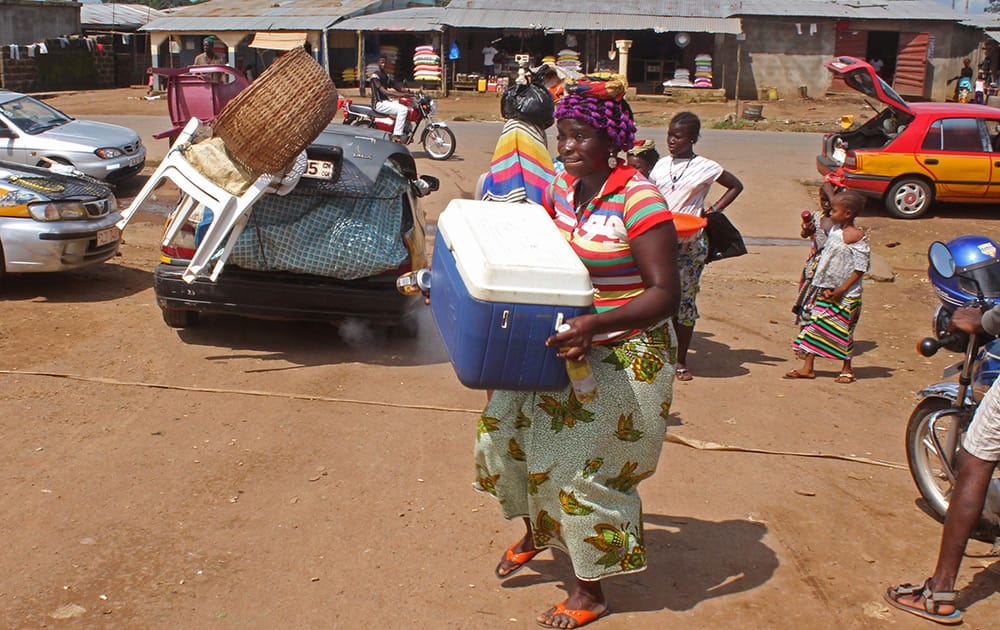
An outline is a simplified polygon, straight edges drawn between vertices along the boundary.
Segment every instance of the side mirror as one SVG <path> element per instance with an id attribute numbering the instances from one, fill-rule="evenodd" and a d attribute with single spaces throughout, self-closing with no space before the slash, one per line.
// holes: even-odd
<path id="1" fill-rule="evenodd" d="M 943 243 L 939 241 L 935 241 L 929 246 L 928 256 L 931 266 L 940 276 L 947 279 L 953 277 L 956 271 L 956 264 L 953 256 L 947 246 Z"/>
<path id="2" fill-rule="evenodd" d="M 423 175 L 419 178 L 426 182 L 429 188 L 429 191 L 435 191 L 439 190 L 440 186 L 440 181 L 438 177 L 427 175 Z"/>
<path id="3" fill-rule="evenodd" d="M 18 137 L 16 133 L 4 125 L 0 124 L 0 138 L 6 138 L 10 139 Z"/>

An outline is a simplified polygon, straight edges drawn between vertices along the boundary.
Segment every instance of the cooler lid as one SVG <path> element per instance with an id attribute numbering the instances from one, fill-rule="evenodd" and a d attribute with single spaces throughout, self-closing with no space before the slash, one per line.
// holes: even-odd
<path id="1" fill-rule="evenodd" d="M 453 199 L 440 216 L 437 225 L 438 233 L 436 246 L 446 246 L 454 255 L 457 269 L 470 295 L 477 299 L 490 302 L 586 307 L 592 304 L 594 291 L 589 273 L 544 209 L 536 204 Z"/>

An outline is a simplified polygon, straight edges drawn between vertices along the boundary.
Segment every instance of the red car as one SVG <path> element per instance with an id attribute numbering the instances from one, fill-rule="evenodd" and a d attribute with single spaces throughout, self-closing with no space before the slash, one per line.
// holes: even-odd
<path id="1" fill-rule="evenodd" d="M 908 103 L 880 78 L 868 63 L 852 57 L 839 57 L 826 63 L 826 67 L 851 87 L 882 104 L 885 108 L 860 127 L 825 135 L 821 154 L 817 156 L 817 169 L 828 181 L 881 200 L 889 214 L 897 218 L 912 219 L 925 215 L 935 201 L 967 203 L 1000 203 L 1000 109 L 975 104 L 926 102 Z M 876 103 L 868 102 L 877 111 Z"/>

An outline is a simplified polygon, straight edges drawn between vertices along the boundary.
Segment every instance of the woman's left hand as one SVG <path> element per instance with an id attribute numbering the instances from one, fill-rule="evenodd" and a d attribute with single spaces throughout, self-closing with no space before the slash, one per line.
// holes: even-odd
<path id="1" fill-rule="evenodd" d="M 836 289 L 824 289 L 822 292 L 822 297 L 827 300 L 833 302 L 839 302 L 842 296 L 842 292 Z"/>
<path id="2" fill-rule="evenodd" d="M 569 325 L 569 329 L 555 334 L 546 339 L 546 346 L 558 348 L 557 357 L 573 360 L 580 360 L 585 356 L 591 344 L 595 328 L 595 314 L 585 314 L 568 320 L 564 323 Z"/>

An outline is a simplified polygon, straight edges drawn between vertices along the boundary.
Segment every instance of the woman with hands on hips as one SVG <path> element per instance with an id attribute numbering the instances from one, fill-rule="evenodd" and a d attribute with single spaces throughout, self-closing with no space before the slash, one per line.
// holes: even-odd
<path id="1" fill-rule="evenodd" d="M 504 552 L 494 572 L 501 580 L 515 574 L 547 546 L 567 553 L 575 574 L 567 599 L 543 612 L 536 621 L 546 627 L 573 628 L 589 623 L 609 611 L 600 580 L 613 575 L 642 571 L 646 566 L 641 503 L 636 486 L 654 473 L 663 442 L 672 395 L 676 346 L 671 320 L 679 301 L 679 280 L 676 259 L 676 235 L 671 214 L 657 188 L 618 157 L 634 145 L 635 128 L 620 80 L 584 81 L 568 86 L 556 109 L 558 150 L 565 169 L 547 189 L 542 203 L 590 273 L 595 290 L 593 312 L 570 319 L 568 328 L 546 340 L 565 360 L 588 360 L 598 385 L 596 400 L 581 403 L 571 387 L 551 392 L 495 391 L 480 420 L 475 455 L 478 489 L 497 496 L 506 519 L 523 518 L 525 533 Z"/>

